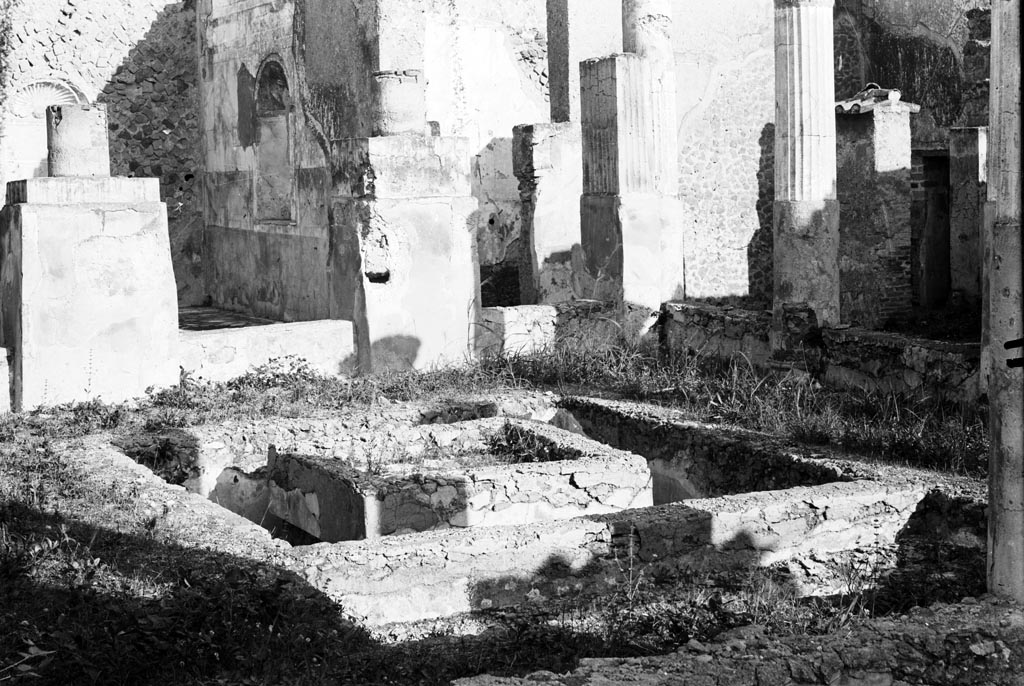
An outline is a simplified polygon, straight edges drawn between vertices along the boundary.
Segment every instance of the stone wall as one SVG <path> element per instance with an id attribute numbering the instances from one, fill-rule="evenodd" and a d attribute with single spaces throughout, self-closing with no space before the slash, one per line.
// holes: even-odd
<path id="1" fill-rule="evenodd" d="M 841 468 L 824 461 L 807 460 L 787 450 L 777 442 L 750 432 L 680 420 L 669 412 L 653 412 L 625 403 L 585 398 L 566 398 L 559 404 L 578 420 L 588 436 L 603 443 L 647 458 L 653 475 L 655 504 L 764 491 L 771 491 L 851 480 Z"/>
<path id="2" fill-rule="evenodd" d="M 326 543 L 442 529 L 493 526 L 510 526 L 606 513 L 652 505 L 651 477 L 645 460 L 638 455 L 613 450 L 596 442 L 530 422 L 510 422 L 504 419 L 486 419 L 461 425 L 466 431 L 482 433 L 486 443 L 467 452 L 458 463 L 443 468 L 425 462 L 409 464 L 403 472 L 377 474 L 356 469 L 347 462 L 336 458 L 281 454 L 272 449 L 268 461 L 271 496 L 270 505 L 275 514 Z M 507 451 L 524 456 L 519 462 L 511 461 Z"/>
<path id="3" fill-rule="evenodd" d="M 956 343 L 919 339 L 891 333 L 847 327 L 832 329 L 822 329 L 810 337 L 817 342 L 805 351 L 812 362 L 810 371 L 818 375 L 821 380 L 833 386 L 905 394 L 927 394 L 952 400 L 975 401 L 978 395 L 980 349 L 977 343 Z M 705 354 L 730 360 L 740 355 L 761 368 L 771 364 L 770 350 L 771 318 L 770 314 L 686 303 L 668 303 L 663 306 L 662 339 L 669 354 Z"/>
<path id="4" fill-rule="evenodd" d="M 102 102 L 108 106 L 113 174 L 161 179 L 161 197 L 168 205 L 170 233 L 179 300 L 183 304 L 197 304 L 206 296 L 201 280 L 201 223 L 197 195 L 198 143 L 194 38 L 194 2 L 162 0 L 89 0 L 33 0 L 8 3 L 5 17 L 11 28 L 6 32 L 0 71 L 0 184 L 21 177 L 45 175 L 45 132 L 40 115 L 48 100 Z"/>

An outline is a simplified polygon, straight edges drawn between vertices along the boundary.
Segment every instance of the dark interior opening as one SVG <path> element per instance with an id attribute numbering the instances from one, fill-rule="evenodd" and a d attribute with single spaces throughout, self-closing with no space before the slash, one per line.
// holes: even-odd
<path id="1" fill-rule="evenodd" d="M 510 307 L 517 306 L 522 304 L 521 298 L 518 265 L 511 262 L 505 262 L 492 265 L 481 265 L 481 298 L 483 307 Z"/>
<path id="2" fill-rule="evenodd" d="M 947 305 L 950 295 L 950 167 L 948 153 L 937 154 L 923 154 L 919 156 L 916 172 L 915 206 L 912 215 L 915 223 L 912 239 L 917 238 L 912 247 L 914 258 L 914 290 L 921 308 L 938 309 Z"/>

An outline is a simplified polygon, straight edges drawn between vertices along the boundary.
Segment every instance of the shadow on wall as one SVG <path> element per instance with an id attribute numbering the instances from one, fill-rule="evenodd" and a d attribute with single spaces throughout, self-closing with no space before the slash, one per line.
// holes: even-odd
<path id="1" fill-rule="evenodd" d="M 202 274 L 202 238 L 203 218 L 199 202 L 197 180 L 199 141 L 197 66 L 195 43 L 195 0 L 186 0 L 182 3 L 170 5 L 161 12 L 146 35 L 130 52 L 96 100 L 108 108 L 112 175 L 160 178 L 162 200 L 167 203 L 171 249 L 179 301 L 181 306 L 200 305 L 206 297 Z"/>
<path id="2" fill-rule="evenodd" d="M 669 586 L 693 572 L 712 577 L 719 572 L 743 578 L 750 575 L 773 550 L 759 548 L 754 536 L 744 530 L 725 542 L 713 543 L 712 514 L 676 503 L 658 508 L 666 522 L 683 523 L 683 528 L 664 533 L 649 531 L 646 537 L 628 520 L 622 519 L 609 523 L 610 552 L 596 558 L 586 551 L 576 560 L 565 554 L 551 554 L 533 573 L 502 576 L 475 583 L 470 590 L 470 605 L 474 611 L 496 610 L 507 607 L 535 605 L 556 616 L 578 616 L 582 613 L 592 613 L 607 623 L 604 645 L 595 646 L 595 657 L 630 657 L 645 654 L 639 645 L 625 639 L 630 631 L 644 631 L 643 626 L 629 626 L 629 619 L 648 602 L 664 609 L 664 591 L 657 586 Z M 665 648 L 670 651 L 694 637 L 689 627 L 678 626 L 679 635 L 657 637 L 667 642 Z M 580 625 L 575 629 L 562 629 L 570 638 L 569 645 L 580 640 L 588 629 Z M 792 581 L 780 581 L 789 596 L 796 597 L 799 588 Z M 692 616 L 697 607 L 679 607 L 679 615 Z M 648 538 L 656 543 L 648 546 L 642 542 Z M 698 636 L 703 641 L 711 636 Z M 606 519 L 601 516 L 587 519 Z"/>
<path id="3" fill-rule="evenodd" d="M 759 140 L 760 154 L 757 176 L 758 192 L 756 207 L 759 226 L 747 247 L 748 275 L 748 291 L 750 298 L 767 308 L 771 306 L 773 295 L 773 271 L 774 257 L 773 252 L 774 240 L 773 236 L 774 196 L 774 160 L 775 124 L 769 123 L 763 127 Z"/>
<path id="4" fill-rule="evenodd" d="M 383 338 L 373 342 L 370 346 L 370 352 L 371 368 L 374 373 L 390 371 L 407 371 L 415 369 L 415 365 L 421 345 L 419 338 L 411 336 L 398 335 Z M 360 372 L 363 366 L 357 353 L 350 356 L 343 361 L 340 366 L 340 373 L 344 375 L 354 375 Z"/>

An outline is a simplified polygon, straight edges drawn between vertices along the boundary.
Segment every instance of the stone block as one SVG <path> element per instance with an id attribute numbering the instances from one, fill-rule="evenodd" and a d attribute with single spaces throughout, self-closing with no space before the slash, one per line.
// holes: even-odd
<path id="1" fill-rule="evenodd" d="M 572 249 L 581 245 L 580 216 L 576 201 L 582 194 L 582 143 L 580 126 L 575 123 L 521 125 L 514 130 L 513 163 L 515 174 L 519 180 L 523 211 L 522 238 L 525 254 L 520 267 L 520 288 L 525 303 L 548 304 L 569 300 L 573 294 L 571 278 L 567 278 L 566 267 L 570 265 Z"/>
<path id="2" fill-rule="evenodd" d="M 365 309 L 356 315 L 355 327 L 367 335 L 365 363 L 376 369 L 406 369 L 464 363 L 472 354 L 473 325 L 476 319 L 478 278 L 474 257 L 472 218 L 478 206 L 474 197 L 437 197 L 398 199 L 338 199 L 333 207 L 336 223 L 358 237 L 362 254 Z"/>
<path id="3" fill-rule="evenodd" d="M 540 353 L 552 347 L 556 340 L 556 331 L 557 309 L 553 306 L 528 306 L 493 308 L 483 308 L 477 328 L 476 344 L 478 354 L 482 356 L 505 356 L 528 355 Z"/>
<path id="4" fill-rule="evenodd" d="M 708 355 L 729 360 L 740 355 L 759 368 L 767 364 L 772 352 L 770 340 L 772 321 L 771 313 L 766 311 L 759 312 L 679 302 L 668 302 L 661 307 L 666 316 L 663 322 L 665 343 L 671 353 Z"/>
<path id="5" fill-rule="evenodd" d="M 83 179 L 68 177 L 55 178 L 40 177 L 10 182 L 7 186 L 6 204 L 11 205 L 28 203 L 50 205 L 89 204 L 102 203 L 109 204 L 160 203 L 160 188 L 158 179 L 145 178 L 114 177 Z"/>
<path id="6" fill-rule="evenodd" d="M 683 213 L 681 203 L 674 197 L 651 194 L 632 194 L 627 196 L 585 195 L 581 198 L 581 229 L 587 270 L 594 283 L 594 297 L 598 299 L 629 303 L 653 310 L 659 309 L 662 302 L 683 296 L 682 231 Z"/>
<path id="7" fill-rule="evenodd" d="M 383 199 L 449 197 L 471 196 L 469 163 L 471 156 L 467 139 L 450 137 L 407 135 L 338 140 L 334 142 L 333 158 L 337 169 L 334 180 L 334 191 L 344 197 L 373 197 Z"/>
<path id="8" fill-rule="evenodd" d="M 305 360 L 311 368 L 325 375 L 332 376 L 349 372 L 354 364 L 355 352 L 352 322 L 337 320 L 310 321 L 202 331 L 181 331 L 179 341 L 180 366 L 197 378 L 215 382 L 224 382 L 242 375 L 253 367 L 264 364 L 275 358 L 293 356 Z"/>
<path id="9" fill-rule="evenodd" d="M 0 229 L 4 245 L 2 268 L 3 344 L 13 351 L 13 406 L 19 410 L 93 398 L 116 402 L 143 395 L 150 386 L 170 386 L 178 381 L 176 293 L 170 257 L 165 204 L 154 202 L 117 203 L 107 196 L 107 202 L 68 204 L 24 203 L 5 207 Z M 93 184 L 99 194 L 109 189 L 108 180 L 77 179 L 49 179 L 49 183 L 70 185 L 62 191 L 49 186 L 55 197 L 75 197 Z"/>

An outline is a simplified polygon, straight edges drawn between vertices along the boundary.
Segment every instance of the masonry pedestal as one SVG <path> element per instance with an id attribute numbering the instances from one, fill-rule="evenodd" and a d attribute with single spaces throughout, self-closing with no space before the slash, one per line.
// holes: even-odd
<path id="1" fill-rule="evenodd" d="M 479 280 L 472 226 L 478 202 L 471 194 L 469 178 L 470 147 L 465 139 L 408 134 L 335 141 L 335 168 L 341 171 L 334 183 L 337 195 L 332 202 L 335 227 L 338 232 L 353 234 L 343 240 L 358 249 L 358 258 L 347 266 L 336 264 L 335 269 L 359 270 L 346 276 L 357 292 L 354 315 L 360 371 L 420 368 L 463 362 L 471 352 L 470 343 L 478 305 Z"/>
<path id="2" fill-rule="evenodd" d="M 170 253 L 165 203 L 160 202 L 158 179 L 61 177 L 32 179 L 7 184 L 7 205 L 0 216 L 0 266 L 3 345 L 11 352 L 11 403 L 16 411 L 93 398 L 116 402 L 143 395 L 149 386 L 170 386 L 178 381 L 177 348 L 177 299 Z"/>
<path id="3" fill-rule="evenodd" d="M 802 201 L 776 200 L 774 207 L 775 300 L 777 310 L 781 310 L 782 304 L 805 303 L 811 306 L 821 323 L 838 323 L 840 283 L 838 276 L 839 226 L 840 205 L 837 200 Z"/>
<path id="4" fill-rule="evenodd" d="M 825 325 L 838 324 L 840 319 L 838 206 L 836 200 L 836 127 L 834 106 L 833 53 L 833 0 L 775 0 L 775 53 L 776 85 L 774 262 L 776 329 L 780 326 L 784 305 L 805 303 L 813 309 L 819 322 Z"/>

